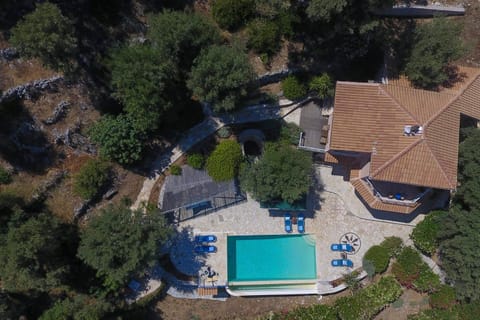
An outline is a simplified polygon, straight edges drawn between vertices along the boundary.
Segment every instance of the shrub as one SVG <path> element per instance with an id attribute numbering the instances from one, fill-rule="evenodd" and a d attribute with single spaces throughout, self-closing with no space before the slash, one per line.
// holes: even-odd
<path id="1" fill-rule="evenodd" d="M 280 141 L 285 143 L 294 145 L 298 145 L 301 129 L 299 126 L 294 123 L 290 122 L 287 123 L 281 126 L 280 133 Z"/>
<path id="2" fill-rule="evenodd" d="M 403 240 L 398 237 L 393 236 L 389 237 L 386 237 L 383 242 L 379 245 L 387 249 L 390 257 L 396 257 L 401 251 L 403 247 Z"/>
<path id="3" fill-rule="evenodd" d="M 86 162 L 81 168 L 79 172 L 75 175 L 74 180 L 74 192 L 78 195 L 85 199 L 91 199 L 96 196 L 101 189 L 110 181 L 111 177 L 111 166 L 107 163 L 100 160 L 95 160 L 93 159 Z"/>
<path id="4" fill-rule="evenodd" d="M 282 81 L 282 88 L 284 96 L 288 99 L 293 100 L 297 100 L 305 96 L 306 94 L 306 90 L 303 84 L 301 84 L 297 78 L 293 76 L 288 76 L 287 78 Z"/>
<path id="5" fill-rule="evenodd" d="M 422 292 L 432 292 L 436 290 L 440 287 L 441 284 L 439 276 L 432 271 L 428 266 L 429 265 L 424 264 L 423 267 L 420 272 L 419 276 L 413 283 L 415 290 Z"/>
<path id="6" fill-rule="evenodd" d="M 178 176 L 182 174 L 182 168 L 180 166 L 176 165 L 172 165 L 170 168 L 170 172 L 173 176 L 174 175 Z"/>
<path id="7" fill-rule="evenodd" d="M 212 7 L 212 13 L 215 20 L 219 25 L 220 27 L 225 28 L 231 30 L 235 29 L 243 25 L 250 19 L 253 14 L 255 10 L 255 0 L 214 0 Z"/>
<path id="8" fill-rule="evenodd" d="M 117 161 L 122 164 L 130 164 L 140 159 L 144 148 L 145 132 L 137 127 L 134 120 L 129 117 L 122 115 L 116 116 L 118 117 L 105 116 L 90 129 L 89 133 L 92 141 L 100 145 L 100 153 L 109 158 Z"/>
<path id="9" fill-rule="evenodd" d="M 371 319 L 388 304 L 394 302 L 402 295 L 402 287 L 397 283 L 393 277 L 384 277 L 376 284 L 370 286 L 360 291 L 353 296 L 340 298 L 335 302 L 335 306 L 338 313 L 338 319 L 347 320 L 354 320 Z"/>
<path id="10" fill-rule="evenodd" d="M 422 269 L 424 263 L 421 258 L 419 253 L 414 249 L 410 247 L 405 247 L 400 253 L 392 267 L 392 271 L 398 281 L 403 285 L 409 288 L 412 287 L 413 282 L 418 278 Z"/>
<path id="11" fill-rule="evenodd" d="M 343 276 L 344 283 L 348 286 L 347 287 L 351 289 L 352 293 L 354 293 L 358 291 L 362 286 L 362 285 L 358 277 L 360 273 L 357 271 L 353 271 L 353 272 L 345 274 Z"/>
<path id="12" fill-rule="evenodd" d="M 0 167 L 0 184 L 9 184 L 12 180 L 11 174 L 5 169 L 2 167 Z"/>
<path id="13" fill-rule="evenodd" d="M 438 245 L 437 234 L 440 227 L 439 220 L 446 212 L 444 211 L 434 211 L 427 215 L 424 220 L 417 224 L 417 225 L 413 230 L 410 236 L 415 246 L 422 252 L 427 255 L 431 256 L 438 249 Z"/>
<path id="14" fill-rule="evenodd" d="M 371 261 L 373 264 L 375 268 L 375 273 L 383 273 L 387 269 L 389 262 L 390 258 L 389 254 L 388 249 L 378 245 L 375 245 L 370 248 L 365 254 L 363 258 L 364 261 Z"/>
<path id="15" fill-rule="evenodd" d="M 232 179 L 236 176 L 238 169 L 243 157 L 240 145 L 236 142 L 232 140 L 224 140 L 218 144 L 216 148 L 208 158 L 206 162 L 206 169 L 209 175 L 216 181 L 227 181 Z"/>
<path id="16" fill-rule="evenodd" d="M 196 153 L 195 153 L 187 156 L 187 164 L 191 167 L 195 169 L 202 169 L 205 163 L 205 159 L 202 154 Z"/>
<path id="17" fill-rule="evenodd" d="M 221 138 L 225 139 L 230 137 L 232 133 L 229 127 L 225 126 L 221 128 L 217 131 L 217 136 Z"/>
<path id="18" fill-rule="evenodd" d="M 441 285 L 438 291 L 430 295 L 430 304 L 432 308 L 443 309 L 450 309 L 455 305 L 456 301 L 456 297 L 455 290 L 454 288 L 447 285 Z"/>
<path id="19" fill-rule="evenodd" d="M 247 31 L 248 39 L 248 46 L 252 49 L 257 53 L 264 53 L 270 56 L 274 54 L 279 49 L 280 39 L 281 37 L 280 30 L 274 22 L 270 21 L 256 20 L 249 24 Z"/>
<path id="20" fill-rule="evenodd" d="M 334 92 L 334 85 L 330 77 L 327 73 L 324 73 L 320 76 L 315 77 L 310 81 L 309 86 L 309 90 L 315 94 L 318 97 L 322 99 L 333 96 Z"/>

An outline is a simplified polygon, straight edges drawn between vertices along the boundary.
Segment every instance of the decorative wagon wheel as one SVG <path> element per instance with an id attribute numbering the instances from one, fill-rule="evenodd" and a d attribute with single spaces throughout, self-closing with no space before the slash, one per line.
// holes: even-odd
<path id="1" fill-rule="evenodd" d="M 349 244 L 352 246 L 353 250 L 352 252 L 345 252 L 348 254 L 352 254 L 352 255 L 357 253 L 361 247 L 361 241 L 359 237 L 359 236 L 352 232 L 348 232 L 348 233 L 343 234 L 340 239 L 340 243 L 345 244 Z"/>

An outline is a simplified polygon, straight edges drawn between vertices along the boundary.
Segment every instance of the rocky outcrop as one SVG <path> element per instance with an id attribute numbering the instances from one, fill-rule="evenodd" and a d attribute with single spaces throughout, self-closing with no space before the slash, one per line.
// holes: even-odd
<path id="1" fill-rule="evenodd" d="M 18 51 L 14 48 L 10 48 L 12 47 L 8 48 L 0 49 L 0 60 L 4 60 L 9 61 L 19 58 L 19 54 Z"/>
<path id="2" fill-rule="evenodd" d="M 46 91 L 53 92 L 57 91 L 59 84 L 63 83 L 64 79 L 62 76 L 56 76 L 46 79 L 42 79 L 31 82 L 11 88 L 4 92 L 0 99 L 0 104 L 7 102 L 24 99 L 28 100 L 32 100 L 38 97 L 40 93 Z"/>
<path id="3" fill-rule="evenodd" d="M 97 151 L 96 147 L 91 143 L 89 139 L 80 133 L 81 129 L 80 125 L 78 124 L 72 128 L 67 128 L 64 133 L 60 133 L 55 129 L 51 130 L 53 135 L 55 144 L 59 145 L 63 144 L 73 149 L 84 152 L 91 155 L 96 155 Z"/>
<path id="4" fill-rule="evenodd" d="M 56 123 L 65 116 L 67 112 L 70 105 L 70 103 L 66 101 L 61 101 L 55 108 L 53 112 L 52 116 L 43 121 L 46 125 L 51 125 Z"/>

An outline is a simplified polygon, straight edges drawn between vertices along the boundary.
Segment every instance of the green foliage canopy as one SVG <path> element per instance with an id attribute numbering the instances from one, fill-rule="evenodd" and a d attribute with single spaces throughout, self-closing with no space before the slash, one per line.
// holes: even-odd
<path id="1" fill-rule="evenodd" d="M 308 18 L 314 21 L 318 21 L 329 22 L 332 17 L 336 15 L 341 13 L 348 4 L 347 0 L 311 0 L 308 4 L 306 11 Z"/>
<path id="2" fill-rule="evenodd" d="M 215 149 L 207 159 L 206 164 L 206 169 L 209 175 L 216 181 L 227 181 L 233 179 L 236 175 L 241 162 L 243 157 L 240 145 L 236 142 L 232 140 L 224 140 L 219 143 Z"/>
<path id="3" fill-rule="evenodd" d="M 440 228 L 440 224 L 441 215 L 448 214 L 443 211 L 433 211 L 426 216 L 424 220 L 417 224 L 413 230 L 410 236 L 413 241 L 415 245 L 419 250 L 425 254 L 430 256 L 434 254 L 438 248 L 438 244 L 437 235 Z"/>
<path id="4" fill-rule="evenodd" d="M 433 308 L 442 309 L 450 309 L 454 306 L 456 302 L 455 289 L 448 285 L 441 285 L 439 289 L 437 291 L 430 295 L 430 304 Z"/>
<path id="5" fill-rule="evenodd" d="M 221 27 L 226 29 L 233 30 L 245 24 L 252 16 L 255 10 L 255 0 L 215 0 L 212 5 L 212 13 L 215 20 L 219 25 Z"/>
<path id="6" fill-rule="evenodd" d="M 447 69 L 452 61 L 460 58 L 464 50 L 460 35 L 461 29 L 460 25 L 444 17 L 436 17 L 432 22 L 423 24 L 418 27 L 415 34 L 415 43 L 410 57 L 405 68 L 405 72 L 409 79 L 415 85 L 421 88 L 429 89 L 433 89 L 448 80 L 451 73 Z"/>
<path id="7" fill-rule="evenodd" d="M 111 70 L 112 84 L 114 91 L 114 96 L 120 100 L 125 107 L 125 111 L 133 118 L 137 119 L 143 130 L 153 130 L 157 128 L 161 115 L 172 106 L 168 97 L 173 84 L 173 81 L 176 77 L 176 71 L 174 66 L 151 47 L 146 44 L 138 45 L 125 46 L 112 51 L 109 65 Z"/>
<path id="8" fill-rule="evenodd" d="M 187 156 L 187 164 L 193 168 L 196 169 L 202 169 L 205 163 L 205 159 L 202 154 L 196 153 L 195 153 Z"/>
<path id="9" fill-rule="evenodd" d="M 308 191 L 312 183 L 312 160 L 310 154 L 291 147 L 284 144 L 266 144 L 264 155 L 256 162 L 250 165 L 243 166 L 240 173 L 240 181 L 242 186 L 246 191 L 251 192 L 254 198 L 259 201 L 264 202 L 275 200 L 283 200 L 292 203 L 302 198 Z"/>
<path id="10" fill-rule="evenodd" d="M 370 248 L 365 254 L 363 258 L 364 261 L 369 261 L 374 264 L 375 269 L 375 273 L 381 273 L 385 272 L 388 266 L 390 259 L 388 249 L 382 246 L 377 245 L 370 247 Z"/>
<path id="11" fill-rule="evenodd" d="M 342 297 L 336 300 L 335 304 L 338 314 L 338 319 L 345 320 L 354 320 L 371 319 L 388 304 L 397 300 L 402 293 L 402 288 L 393 277 L 388 276 L 380 279 L 379 282 L 364 289 L 359 291 L 357 294 L 349 297 Z"/>
<path id="12" fill-rule="evenodd" d="M 328 97 L 332 97 L 334 93 L 334 85 L 331 78 L 330 77 L 327 73 L 323 73 L 322 75 L 314 77 L 310 82 L 309 85 L 309 90 L 315 94 L 318 98 L 323 99 L 327 98 Z"/>
<path id="13" fill-rule="evenodd" d="M 106 313 L 112 309 L 112 306 L 108 303 L 99 299 L 96 299 L 86 295 L 80 294 L 75 296 L 72 298 L 67 298 L 58 301 L 49 309 L 41 315 L 40 320 L 56 320 L 61 319 L 86 320 L 101 319 Z"/>
<path id="14" fill-rule="evenodd" d="M 404 286 L 411 287 L 413 283 L 419 276 L 421 271 L 425 266 L 425 264 L 422 260 L 419 253 L 411 247 L 405 247 L 400 253 L 397 258 L 396 262 L 392 265 L 392 271 L 398 281 Z"/>
<path id="15" fill-rule="evenodd" d="M 2 280 L 2 288 L 8 291 L 19 293 L 27 293 L 31 291 L 37 291 L 44 292 L 61 284 L 68 271 L 68 264 L 64 261 L 65 254 L 63 245 L 66 243 L 64 228 L 55 217 L 47 214 L 41 213 L 34 217 L 28 218 L 22 217 L 11 223 L 8 232 L 5 236 L 0 245 L 0 277 Z"/>
<path id="16" fill-rule="evenodd" d="M 253 80 L 254 74 L 246 54 L 242 52 L 237 48 L 226 46 L 213 46 L 203 51 L 195 61 L 187 85 L 199 99 L 212 104 L 215 111 L 229 111 L 237 107 L 240 98 L 246 96 L 246 86 Z"/>
<path id="17" fill-rule="evenodd" d="M 307 92 L 305 86 L 295 77 L 291 75 L 284 79 L 281 84 L 284 96 L 288 99 L 293 100 L 297 100 L 301 98 L 306 97 L 305 96 Z"/>
<path id="18" fill-rule="evenodd" d="M 174 61 L 176 66 L 185 72 L 189 72 L 194 59 L 198 56 L 201 50 L 213 44 L 220 43 L 220 36 L 219 31 L 215 25 L 209 19 L 204 16 L 199 14 L 176 11 L 165 11 L 156 15 L 149 15 L 148 20 L 149 26 L 147 36 L 156 52 L 157 52 L 166 59 Z"/>
<path id="19" fill-rule="evenodd" d="M 426 264 L 420 271 L 419 277 L 413 282 L 414 287 L 416 291 L 422 292 L 426 292 L 430 293 L 435 291 L 439 288 L 441 284 L 439 276 L 432 271 Z"/>
<path id="20" fill-rule="evenodd" d="M 81 235 L 81 240 L 77 255 L 87 264 L 94 268 L 99 276 L 103 278 L 105 287 L 110 289 L 115 290 L 125 285 L 128 279 L 136 273 L 142 271 L 154 262 L 158 255 L 157 251 L 161 243 L 167 239 L 171 231 L 166 225 L 162 215 L 157 212 L 150 212 L 146 214 L 141 210 L 133 211 L 124 206 L 109 206 L 92 219 Z"/>
<path id="21" fill-rule="evenodd" d="M 11 174 L 5 169 L 4 168 L 0 166 L 0 184 L 9 184 L 12 180 Z"/>
<path id="22" fill-rule="evenodd" d="M 96 196 L 101 189 L 110 181 L 111 177 L 111 166 L 104 161 L 100 160 L 92 160 L 94 159 L 88 161 L 82 166 L 80 170 L 74 178 L 74 191 L 84 199 L 91 199 Z"/>
<path id="23" fill-rule="evenodd" d="M 72 22 L 62 14 L 59 8 L 54 4 L 47 2 L 37 5 L 35 11 L 25 16 L 12 30 L 12 35 L 10 41 L 20 52 L 23 55 L 30 58 L 35 57 L 40 58 L 45 65 L 54 69 L 65 71 L 70 68 L 71 62 L 76 50 L 77 42 L 74 36 L 74 30 Z"/>
<path id="24" fill-rule="evenodd" d="M 253 20 L 248 26 L 247 32 L 248 38 L 248 46 L 253 49 L 257 53 L 264 53 L 270 56 L 274 54 L 278 50 L 280 42 L 281 35 L 280 30 L 276 23 L 271 21 L 263 20 Z"/>
<path id="25" fill-rule="evenodd" d="M 116 117 L 110 116 L 105 116 L 90 129 L 89 133 L 92 140 L 96 143 L 100 145 L 100 153 L 108 158 L 116 161 L 122 164 L 130 164 L 136 161 L 140 160 L 143 151 L 146 135 L 144 131 L 138 128 L 134 121 L 127 116 L 121 115 Z"/>

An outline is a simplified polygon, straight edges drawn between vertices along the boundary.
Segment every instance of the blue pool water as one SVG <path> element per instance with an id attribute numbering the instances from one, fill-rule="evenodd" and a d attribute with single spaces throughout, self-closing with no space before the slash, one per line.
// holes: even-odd
<path id="1" fill-rule="evenodd" d="M 316 279 L 316 263 L 315 242 L 311 235 L 258 235 L 254 236 L 228 236 L 227 242 L 228 258 L 227 264 L 228 270 L 228 281 L 271 281 Z"/>

